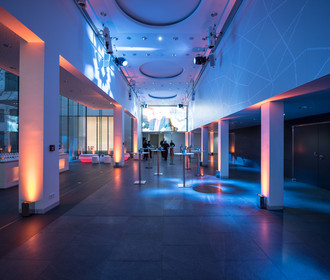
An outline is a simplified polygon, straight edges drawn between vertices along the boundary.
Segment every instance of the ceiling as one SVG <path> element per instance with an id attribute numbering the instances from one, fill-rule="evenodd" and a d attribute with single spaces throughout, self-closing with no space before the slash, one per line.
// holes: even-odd
<path id="1" fill-rule="evenodd" d="M 115 57 L 125 57 L 129 65 L 121 68 L 128 80 L 134 80 L 136 84 L 136 91 L 140 100 L 152 105 L 172 105 L 187 102 L 187 95 L 191 91 L 193 83 L 201 70 L 202 66 L 193 64 L 194 56 L 205 54 L 208 50 L 208 27 L 216 25 L 216 33 L 219 34 L 235 2 L 234 0 L 169 0 L 165 1 L 145 0 L 89 0 L 86 7 L 87 12 L 93 22 L 99 30 L 103 29 L 102 25 L 107 26 L 110 30 Z"/>

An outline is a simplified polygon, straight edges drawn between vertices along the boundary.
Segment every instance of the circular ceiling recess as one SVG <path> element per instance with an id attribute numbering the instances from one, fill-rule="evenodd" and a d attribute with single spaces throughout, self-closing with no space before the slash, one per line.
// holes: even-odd
<path id="1" fill-rule="evenodd" d="M 139 69 L 142 74 L 148 77 L 153 78 L 161 79 L 168 78 L 173 78 L 178 76 L 183 73 L 183 67 L 178 64 L 169 61 L 163 60 L 157 60 L 159 61 L 154 61 L 146 63 L 141 65 Z"/>
<path id="2" fill-rule="evenodd" d="M 179 1 L 175 0 L 168 0 L 164 1 L 154 0 L 115 0 L 118 5 L 123 12 L 130 17 L 139 22 L 145 24 L 155 26 L 165 26 L 175 24 L 180 22 L 186 19 L 190 16 L 196 11 L 200 4 L 202 0 Z"/>
<path id="3" fill-rule="evenodd" d="M 171 99 L 177 97 L 177 94 L 168 96 L 164 96 L 164 95 L 157 96 L 149 94 L 148 93 L 149 97 L 156 99 Z"/>

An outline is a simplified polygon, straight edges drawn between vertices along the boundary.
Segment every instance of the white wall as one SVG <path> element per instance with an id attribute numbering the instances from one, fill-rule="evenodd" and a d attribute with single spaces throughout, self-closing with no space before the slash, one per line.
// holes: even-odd
<path id="1" fill-rule="evenodd" d="M 330 19 L 329 15 L 330 1 L 326 0 L 315 1 L 311 0 L 304 1 L 298 0 L 283 1 L 267 0 L 242 1 L 243 2 L 216 52 L 216 68 L 208 67 L 196 89 L 195 101 L 189 103 L 189 131 L 248 107 L 270 97 L 277 95 L 330 73 L 330 55 L 329 34 Z"/>
<path id="2" fill-rule="evenodd" d="M 137 117 L 137 101 L 133 95 L 131 101 L 128 100 L 128 86 L 114 65 L 109 68 L 104 68 L 102 61 L 104 53 L 104 49 L 72 0 L 59 0 L 55 1 L 35 0 L 27 2 L 22 0 L 0 0 L 0 5 L 38 36 L 44 41 L 46 46 L 51 45 L 56 54 L 62 56 L 87 77 L 102 89 L 103 91 L 114 99 L 133 115 Z"/>

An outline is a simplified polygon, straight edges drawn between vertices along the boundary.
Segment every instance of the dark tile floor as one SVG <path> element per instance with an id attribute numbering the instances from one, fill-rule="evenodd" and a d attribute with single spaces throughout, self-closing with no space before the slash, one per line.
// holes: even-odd
<path id="1" fill-rule="evenodd" d="M 256 195 L 260 190 L 259 170 L 232 166 L 230 179 L 218 179 L 214 178 L 216 163 L 211 156 L 210 167 L 204 169 L 205 176 L 198 180 L 194 175 L 195 169 L 187 171 L 187 181 L 192 187 L 183 189 L 176 186 L 182 181 L 182 164 L 177 157 L 173 166 L 162 160 L 161 169 L 164 175 L 159 177 L 154 176 L 155 168 L 149 170 L 144 168 L 148 164 L 143 161 L 143 179 L 147 180 L 146 185 L 133 185 L 137 178 L 138 164 L 131 159 L 124 168 L 114 169 L 106 165 L 71 163 L 70 171 L 61 174 L 61 205 L 45 215 L 37 215 L 22 219 L 17 214 L 17 189 L 1 192 L 0 202 L 6 205 L 0 216 L 0 279 L 189 279 L 330 279 L 330 192 L 308 185 L 285 181 L 285 208 L 283 212 L 272 212 L 256 208 Z"/>

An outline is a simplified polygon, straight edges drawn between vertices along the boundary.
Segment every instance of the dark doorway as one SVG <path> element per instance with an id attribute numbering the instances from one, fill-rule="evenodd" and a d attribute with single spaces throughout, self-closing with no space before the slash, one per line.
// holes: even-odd
<path id="1" fill-rule="evenodd" d="M 299 125 L 294 127 L 294 139 L 293 143 L 294 157 L 294 174 L 297 181 L 315 185 L 323 188 L 330 189 L 330 123 L 317 123 L 319 124 Z"/>

